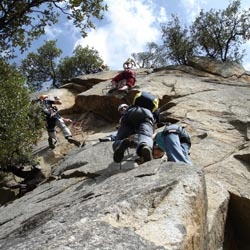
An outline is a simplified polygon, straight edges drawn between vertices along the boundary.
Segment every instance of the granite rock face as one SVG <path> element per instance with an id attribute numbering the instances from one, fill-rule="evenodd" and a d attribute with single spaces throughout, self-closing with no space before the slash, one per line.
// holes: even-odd
<path id="1" fill-rule="evenodd" d="M 68 102 L 61 111 L 64 115 L 76 118 L 83 123 L 81 133 L 85 136 L 86 146 L 82 148 L 66 147 L 63 141 L 60 141 L 58 147 L 52 152 L 47 149 L 39 150 L 39 146 L 46 142 L 46 137 L 42 138 L 41 142 L 36 149 L 43 161 L 43 168 L 48 170 L 48 179 L 32 191 L 19 198 L 0 207 L 0 249 L 127 249 L 133 249 L 202 250 L 207 249 L 244 250 L 250 247 L 248 236 L 250 229 L 250 144 L 249 140 L 250 120 L 250 83 L 247 72 L 242 71 L 237 75 L 228 73 L 228 67 L 223 71 L 223 65 L 209 63 L 209 68 L 215 67 L 217 72 L 203 69 L 205 63 L 200 59 L 192 66 L 175 66 L 152 70 L 143 69 L 137 70 L 136 87 L 127 94 L 121 93 L 107 94 L 110 80 L 117 72 L 103 72 L 77 78 L 59 90 L 62 100 L 66 94 L 75 98 L 67 98 Z M 165 158 L 138 165 L 135 161 L 136 157 L 134 148 L 128 150 L 121 165 L 113 162 L 112 142 L 99 143 L 98 138 L 109 134 L 114 130 L 119 118 L 116 106 L 125 102 L 130 104 L 138 90 L 148 91 L 158 96 L 160 100 L 161 119 L 165 122 L 179 123 L 185 126 L 192 138 L 191 158 L 194 166 L 167 162 Z M 231 72 L 240 70 L 240 66 L 231 65 Z"/>

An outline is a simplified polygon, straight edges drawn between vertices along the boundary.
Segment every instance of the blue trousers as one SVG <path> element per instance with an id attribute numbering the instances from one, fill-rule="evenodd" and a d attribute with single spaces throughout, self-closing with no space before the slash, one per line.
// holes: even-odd
<path id="1" fill-rule="evenodd" d="M 157 133 L 156 138 L 156 144 L 167 153 L 168 161 L 177 162 L 183 162 L 187 164 L 192 165 L 192 163 L 189 156 L 189 151 L 191 146 L 190 137 L 188 133 L 185 129 L 178 125 L 174 124 L 167 126 L 166 130 L 166 133 L 161 132 Z"/>

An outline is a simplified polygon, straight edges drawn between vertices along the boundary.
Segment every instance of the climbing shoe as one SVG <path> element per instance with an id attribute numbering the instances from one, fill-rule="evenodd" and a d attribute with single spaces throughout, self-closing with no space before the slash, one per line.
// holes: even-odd
<path id="1" fill-rule="evenodd" d="M 130 146 L 130 140 L 126 138 L 126 139 L 123 140 L 119 146 L 115 151 L 113 157 L 114 162 L 119 163 L 121 162 L 124 156 L 124 153 L 126 149 Z"/>
<path id="2" fill-rule="evenodd" d="M 106 137 L 104 138 L 99 138 L 99 141 L 102 142 L 108 142 L 112 140 L 111 137 Z"/>
<path id="3" fill-rule="evenodd" d="M 81 142 L 80 142 L 76 140 L 71 137 L 67 137 L 68 142 L 71 143 L 75 144 L 78 148 L 79 147 L 81 146 Z"/>
<path id="4" fill-rule="evenodd" d="M 49 147 L 52 149 L 55 149 L 55 146 L 57 141 L 56 140 L 52 138 L 48 138 Z"/>
<path id="5" fill-rule="evenodd" d="M 141 156 L 143 157 L 144 161 L 144 162 L 151 161 L 153 159 L 152 152 L 151 148 L 147 146 L 143 146 L 142 150 L 141 151 Z"/>

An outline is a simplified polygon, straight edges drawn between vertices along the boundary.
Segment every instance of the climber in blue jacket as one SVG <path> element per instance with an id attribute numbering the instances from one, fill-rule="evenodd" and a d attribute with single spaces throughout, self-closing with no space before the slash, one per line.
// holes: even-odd
<path id="1" fill-rule="evenodd" d="M 192 165 L 192 163 L 189 156 L 189 151 L 191 147 L 191 141 L 189 133 L 181 126 L 176 124 L 172 124 L 170 125 L 166 125 L 163 131 L 159 132 L 157 132 L 154 136 L 155 145 L 160 147 L 161 149 L 165 151 L 168 158 L 168 161 L 175 162 L 183 162 L 189 165 Z"/>

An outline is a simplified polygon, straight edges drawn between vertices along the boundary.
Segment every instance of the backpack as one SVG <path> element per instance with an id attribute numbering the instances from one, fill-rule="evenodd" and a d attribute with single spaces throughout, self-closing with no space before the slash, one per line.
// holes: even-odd
<path id="1" fill-rule="evenodd" d="M 151 93 L 143 91 L 136 94 L 133 101 L 133 105 L 139 106 L 150 110 L 152 112 L 156 111 L 158 109 L 159 103 L 159 99 Z"/>

